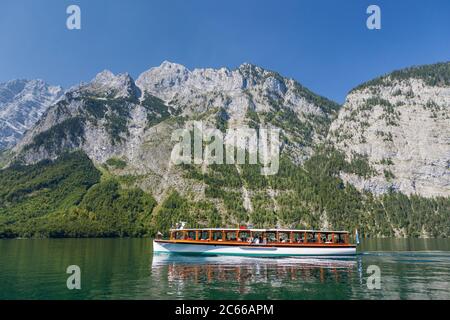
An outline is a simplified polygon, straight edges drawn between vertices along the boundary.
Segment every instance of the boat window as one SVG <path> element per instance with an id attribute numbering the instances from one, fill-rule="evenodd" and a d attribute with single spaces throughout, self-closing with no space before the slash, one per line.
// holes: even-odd
<path id="1" fill-rule="evenodd" d="M 248 231 L 240 231 L 239 233 L 239 237 L 238 241 L 242 241 L 244 242 L 248 241 L 248 240 L 250 237 L 250 232 Z"/>
<path id="2" fill-rule="evenodd" d="M 300 233 L 293 233 L 293 241 L 299 243 L 303 243 L 305 239 L 304 240 L 305 235 L 304 237 L 304 232 Z"/>
<path id="3" fill-rule="evenodd" d="M 333 243 L 339 243 L 339 234 L 337 233 L 336 232 L 333 236 Z"/>
<path id="4" fill-rule="evenodd" d="M 196 232 L 194 231 L 189 231 L 188 234 L 188 240 L 196 240 Z"/>
<path id="5" fill-rule="evenodd" d="M 209 232 L 207 231 L 202 231 L 200 236 L 200 240 L 208 240 L 209 238 Z"/>
<path id="6" fill-rule="evenodd" d="M 175 232 L 175 239 L 180 240 L 184 239 L 183 238 L 183 233 L 182 231 L 179 231 Z"/>
<path id="7" fill-rule="evenodd" d="M 288 232 L 279 232 L 279 241 L 282 243 L 289 243 L 290 241 L 290 233 Z"/>
<path id="8" fill-rule="evenodd" d="M 309 233 L 307 234 L 308 240 L 308 242 L 314 243 L 318 242 L 318 234 L 316 233 Z"/>
<path id="9" fill-rule="evenodd" d="M 342 243 L 341 241 L 345 239 L 343 238 L 341 233 L 335 233 L 334 236 L 334 243 Z"/>
<path id="10" fill-rule="evenodd" d="M 328 233 L 321 233 L 321 242 L 324 243 L 332 243 L 332 234 Z"/>
<path id="11" fill-rule="evenodd" d="M 213 240 L 216 241 L 222 241 L 222 231 L 217 231 L 213 232 Z"/>
<path id="12" fill-rule="evenodd" d="M 226 232 L 226 240 L 229 241 L 236 241 L 236 231 L 232 231 L 230 232 Z"/>
<path id="13" fill-rule="evenodd" d="M 339 244 L 340 243 L 345 243 L 344 236 L 344 234 L 340 233 L 336 233 L 338 234 L 335 234 L 334 242 Z"/>
<path id="14" fill-rule="evenodd" d="M 276 232 L 266 232 L 265 237 L 266 235 L 267 243 L 275 242 L 277 241 L 276 236 Z"/>
<path id="15" fill-rule="evenodd" d="M 262 244 L 263 242 L 263 233 L 261 232 L 252 232 L 252 243 L 257 244 Z"/>

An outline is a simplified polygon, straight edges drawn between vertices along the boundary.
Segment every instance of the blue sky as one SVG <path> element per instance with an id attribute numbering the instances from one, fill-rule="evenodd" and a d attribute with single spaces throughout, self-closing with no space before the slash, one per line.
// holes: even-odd
<path id="1" fill-rule="evenodd" d="M 392 70 L 408 66 L 450 60 L 450 1 L 446 0 L 307 0 L 157 0 L 0 0 L 0 82 L 18 78 L 41 78 L 52 84 L 60 84 L 65 87 L 91 79 L 101 70 L 108 69 L 114 72 L 128 72 L 134 77 L 165 60 L 181 63 L 189 68 L 204 67 L 224 67 L 234 68 L 245 62 L 253 63 L 295 79 L 315 92 L 341 102 L 349 90 L 360 83 Z M 380 5 L 382 12 L 382 29 L 377 32 L 366 29 L 366 8 L 371 4 Z M 82 30 L 71 31 L 66 28 L 66 7 L 72 4 L 80 5 L 82 12 Z"/>

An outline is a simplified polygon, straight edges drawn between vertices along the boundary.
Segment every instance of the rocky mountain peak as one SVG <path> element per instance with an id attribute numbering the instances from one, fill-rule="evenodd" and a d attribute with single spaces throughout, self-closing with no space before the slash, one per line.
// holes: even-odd
<path id="1" fill-rule="evenodd" d="M 32 98 L 32 95 L 52 95 L 56 94 L 57 95 L 62 93 L 62 88 L 59 86 L 50 86 L 44 81 L 40 79 L 29 80 L 23 79 L 16 79 L 0 84 L 0 104 L 5 104 L 12 101 L 19 99 L 28 99 Z"/>
<path id="2" fill-rule="evenodd" d="M 153 68 L 141 74 L 135 82 L 142 92 L 146 92 L 159 98 L 170 104 L 181 106 L 198 106 L 229 109 L 237 111 L 233 102 L 238 100 L 241 107 L 239 112 L 233 112 L 240 119 L 249 107 L 258 111 L 267 111 L 284 107 L 290 108 L 298 113 L 308 113 L 325 114 L 329 108 L 321 108 L 333 103 L 323 98 L 318 105 L 314 100 L 316 95 L 304 88 L 294 80 L 285 78 L 275 72 L 267 70 L 253 64 L 245 63 L 234 70 L 224 68 L 216 69 L 210 68 L 189 70 L 184 66 L 166 61 L 158 67 Z M 338 106 L 334 104 L 331 109 L 336 110 Z M 243 110 L 242 105 L 247 105 Z M 205 111 L 202 107 L 200 111 Z"/>
<path id="3" fill-rule="evenodd" d="M 64 90 L 59 86 L 51 86 L 39 79 L 35 80 L 29 80 L 19 79 L 0 84 L 0 150 L 13 147 L 21 138 L 26 130 L 30 129 L 42 115 L 48 107 L 57 101 L 61 96 Z"/>
<path id="4" fill-rule="evenodd" d="M 270 73 L 259 67 L 247 63 L 234 70 L 223 67 L 218 69 L 208 68 L 198 68 L 191 71 L 182 65 L 175 63 L 165 61 L 158 67 L 153 68 L 141 74 L 136 82 L 142 91 L 146 91 L 156 95 L 168 101 L 175 96 L 175 92 L 179 95 L 203 92 L 203 93 L 223 91 L 228 92 L 232 91 L 237 92 L 247 89 L 247 87 L 258 83 L 255 79 L 261 80 L 265 75 L 269 75 Z"/>
<path id="5" fill-rule="evenodd" d="M 7 156 L 7 164 L 17 160 L 28 165 L 47 159 L 61 159 L 67 151 L 81 151 L 109 178 L 127 189 L 139 188 L 154 196 L 161 205 L 146 218 L 156 225 L 168 225 L 166 218 L 185 215 L 194 223 L 235 225 L 244 221 L 263 226 L 273 225 L 278 222 L 293 228 L 362 228 L 365 234 L 389 236 L 448 235 L 448 198 L 450 190 L 450 108 L 450 73 L 445 65 L 421 67 L 392 73 L 364 84 L 350 93 L 343 107 L 274 72 L 246 63 L 234 70 L 206 68 L 190 70 L 180 64 L 166 62 L 141 74 L 135 83 L 128 74 L 116 75 L 109 71 L 100 72 L 90 83 L 73 88 L 49 108 Z M 181 129 L 192 131 L 193 121 L 201 121 L 203 128 L 216 128 L 225 133 L 227 139 L 234 128 L 278 128 L 280 133 L 280 169 L 277 175 L 269 178 L 260 175 L 260 165 L 225 165 L 211 166 L 201 163 L 182 166 L 175 165 L 170 161 L 174 148 L 173 133 Z M 32 90 L 24 90 L 27 84 L 16 80 L 1 92 L 5 100 L 23 90 L 26 97 Z M 29 198 L 36 203 L 34 196 L 42 194 L 49 199 L 47 194 L 30 189 Z M 181 203 L 181 211 L 159 211 L 174 207 L 171 203 Z M 141 89 L 140 99 L 129 99 Z M 20 212 L 29 207 L 20 205 Z M 109 187 L 104 191 L 111 196 Z"/>
<path id="6" fill-rule="evenodd" d="M 165 92 L 176 90 L 185 82 L 189 79 L 191 72 L 185 67 L 179 64 L 174 63 L 166 61 L 164 61 L 160 66 L 152 68 L 147 71 L 143 72 L 138 78 L 136 82 L 137 86 L 144 92 L 148 92 L 150 93 L 164 95 Z"/>
<path id="7" fill-rule="evenodd" d="M 186 68 L 186 67 L 180 64 L 165 60 L 166 61 L 163 61 L 159 67 L 152 68 L 155 69 L 160 69 L 173 70 L 176 72 L 178 72 L 178 70 L 185 70 Z"/>
<path id="8" fill-rule="evenodd" d="M 432 64 L 428 65 L 414 66 L 394 71 L 371 80 L 364 83 L 351 90 L 350 94 L 354 92 L 361 91 L 365 89 L 373 88 L 383 86 L 388 87 L 392 87 L 393 84 L 404 82 L 410 82 L 414 80 L 430 87 L 450 87 L 450 62 L 442 62 L 440 63 Z"/>
<path id="9" fill-rule="evenodd" d="M 115 80 L 116 76 L 109 70 L 106 69 L 99 73 L 98 73 L 92 81 L 93 83 L 97 83 L 106 84 Z"/>
<path id="10" fill-rule="evenodd" d="M 419 194 L 427 197 L 450 196 L 450 172 L 449 168 L 450 150 L 450 63 L 444 63 L 403 69 L 370 81 L 356 88 L 349 94 L 337 120 L 330 127 L 330 138 L 340 150 L 344 151 L 349 158 L 358 155 L 366 158 L 375 171 L 371 177 L 362 179 L 355 176 L 342 177 L 359 188 L 377 194 L 382 194 L 392 191 L 399 191 L 408 194 Z"/>
<path id="11" fill-rule="evenodd" d="M 324 140 L 326 131 L 334 116 L 331 111 L 338 109 L 338 105 L 307 90 L 299 84 L 276 73 L 250 64 L 244 64 L 235 70 L 206 68 L 190 70 L 179 64 L 166 61 L 159 66 L 152 68 L 140 75 L 135 83 L 128 74 L 115 74 L 107 70 L 101 72 L 90 82 L 71 89 L 60 103 L 54 105 L 14 150 L 18 158 L 27 163 L 34 163 L 42 159 L 55 158 L 64 150 L 83 149 L 94 162 L 103 163 L 113 157 L 125 158 L 130 168 L 145 175 L 149 170 L 159 175 L 168 173 L 167 158 L 174 144 L 170 140 L 170 132 L 179 127 L 187 126 L 190 120 L 202 121 L 206 126 L 220 129 L 224 133 L 228 128 L 247 127 L 275 127 L 280 129 L 284 145 L 282 150 L 298 164 L 311 156 L 314 144 Z M 134 92 L 139 92 L 140 99 L 126 99 Z M 155 155 L 165 155 L 155 161 Z M 155 131 L 162 137 L 155 139 Z M 146 158 L 146 164 L 141 163 Z"/>
<path id="12" fill-rule="evenodd" d="M 108 70 L 104 70 L 96 75 L 92 81 L 79 87 L 74 89 L 73 91 L 80 91 L 85 92 L 91 95 L 104 97 L 115 98 L 121 98 L 133 96 L 134 97 L 138 95 L 139 91 L 135 84 L 134 80 L 132 78 L 128 73 L 124 73 L 115 75 L 115 74 Z"/>

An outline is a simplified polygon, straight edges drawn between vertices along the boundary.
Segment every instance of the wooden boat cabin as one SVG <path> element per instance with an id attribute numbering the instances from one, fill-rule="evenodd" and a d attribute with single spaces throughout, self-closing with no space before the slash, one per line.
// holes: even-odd
<path id="1" fill-rule="evenodd" d="M 308 244 L 332 245 L 335 244 L 342 245 L 349 244 L 349 233 L 345 231 L 325 231 L 303 230 L 275 229 L 220 229 L 172 229 L 170 232 L 170 240 L 174 242 L 194 242 L 209 243 L 214 242 L 241 245 L 245 243 L 249 244 L 259 245 Z"/>
<path id="2" fill-rule="evenodd" d="M 167 253 L 213 255 L 231 255 L 254 256 L 303 256 L 352 255 L 356 254 L 356 245 L 350 243 L 349 237 L 349 233 L 345 231 L 326 231 L 304 230 L 276 229 L 228 229 L 220 228 L 198 229 L 186 229 L 183 228 L 170 230 L 170 237 L 168 240 L 158 239 L 153 240 L 153 253 Z"/>

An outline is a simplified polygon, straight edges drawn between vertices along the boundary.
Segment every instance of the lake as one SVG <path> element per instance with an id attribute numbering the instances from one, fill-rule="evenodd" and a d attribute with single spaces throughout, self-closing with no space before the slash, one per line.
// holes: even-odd
<path id="1" fill-rule="evenodd" d="M 0 240 L 0 299 L 450 299 L 450 240 L 440 239 L 363 239 L 357 256 L 344 258 L 278 258 L 196 257 L 152 255 L 151 239 L 45 239 L 39 240 L 19 239 L 15 240 Z M 81 290 L 69 290 L 66 285 L 67 277 L 66 268 L 71 265 L 78 265 L 81 270 Z M 368 283 L 378 283 L 370 277 L 375 269 L 380 271 L 380 288 L 368 288 Z"/>

